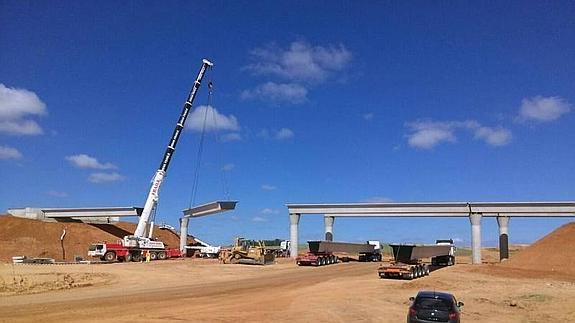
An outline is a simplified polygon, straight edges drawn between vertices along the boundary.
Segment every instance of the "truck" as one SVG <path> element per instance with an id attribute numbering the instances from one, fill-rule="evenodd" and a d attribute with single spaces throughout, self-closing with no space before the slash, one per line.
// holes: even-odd
<path id="1" fill-rule="evenodd" d="M 437 256 L 431 258 L 431 264 L 435 266 L 451 266 L 455 264 L 455 254 L 456 248 L 454 244 L 453 239 L 439 239 L 441 240 L 436 240 L 436 245 L 446 245 L 450 246 L 450 249 L 448 254 L 447 255 L 443 255 Z"/>
<path id="2" fill-rule="evenodd" d="M 201 67 L 179 117 L 161 161 L 160 165 L 153 178 L 151 184 L 147 197 L 136 228 L 132 235 L 123 236 L 123 239 L 115 243 L 100 242 L 90 246 L 88 255 L 92 257 L 100 257 L 101 260 L 110 262 L 115 261 L 139 261 L 143 255 L 149 255 L 151 260 L 158 259 L 166 259 L 180 255 L 181 257 L 181 252 L 177 249 L 168 249 L 162 241 L 158 241 L 152 238 L 155 213 L 159 197 L 159 190 L 166 176 L 168 168 L 175 151 L 180 136 L 183 130 L 187 118 L 192 108 L 192 105 L 202 81 L 208 69 L 212 67 L 213 63 L 206 59 L 203 59 Z M 211 93 L 211 84 L 208 84 L 209 89 Z"/>
<path id="3" fill-rule="evenodd" d="M 296 259 L 297 265 L 302 266 L 306 265 L 321 266 L 338 263 L 340 259 L 336 254 L 337 253 L 358 254 L 358 261 L 362 262 L 373 261 L 381 261 L 381 245 L 379 241 L 372 241 L 374 240 L 363 243 L 352 243 L 344 242 L 322 241 L 308 241 L 309 251 L 303 255 L 299 255 Z M 347 261 L 350 257 L 345 257 Z"/>
<path id="4" fill-rule="evenodd" d="M 221 248 L 221 246 L 213 246 L 201 240 L 196 237 L 194 237 L 195 242 L 196 240 L 196 245 L 192 246 L 185 246 L 186 249 L 191 250 L 192 250 L 202 258 L 218 258 Z"/>
<path id="5" fill-rule="evenodd" d="M 378 274 L 380 278 L 401 278 L 409 280 L 429 275 L 430 271 L 428 264 L 423 262 L 423 258 L 447 256 L 450 252 L 453 246 L 454 245 L 440 244 L 425 245 L 417 244 L 391 244 L 390 246 L 393 252 L 393 260 L 388 263 L 382 264 L 378 269 Z"/>

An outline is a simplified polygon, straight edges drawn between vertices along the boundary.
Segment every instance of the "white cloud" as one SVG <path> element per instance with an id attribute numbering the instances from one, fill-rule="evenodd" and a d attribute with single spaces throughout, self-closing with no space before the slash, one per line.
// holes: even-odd
<path id="1" fill-rule="evenodd" d="M 42 129 L 34 120 L 25 119 L 32 116 L 41 116 L 47 114 L 46 106 L 38 97 L 35 93 L 24 89 L 9 88 L 0 83 L 0 133 L 12 135 L 38 135 L 43 133 Z"/>
<path id="2" fill-rule="evenodd" d="M 374 115 L 374 113 L 373 113 L 369 112 L 371 113 L 366 113 L 362 115 L 363 119 L 368 120 L 368 121 L 373 119 Z"/>
<path id="3" fill-rule="evenodd" d="M 407 125 L 412 133 L 408 135 L 408 144 L 412 147 L 423 149 L 430 149 L 443 142 L 455 142 L 456 138 L 453 133 L 453 127 L 446 123 L 427 121 L 422 122 L 414 122 Z"/>
<path id="4" fill-rule="evenodd" d="M 235 168 L 235 164 L 231 163 L 229 163 L 225 165 L 222 168 L 223 171 L 230 171 L 234 169 Z"/>
<path id="5" fill-rule="evenodd" d="M 51 190 L 45 193 L 48 195 L 54 197 L 61 198 L 68 197 L 68 194 L 65 192 L 63 192 Z"/>
<path id="6" fill-rule="evenodd" d="M 274 209 L 269 208 L 266 208 L 262 209 L 260 213 L 266 215 L 279 214 L 279 211 Z"/>
<path id="7" fill-rule="evenodd" d="M 15 148 L 7 146 L 0 146 L 0 160 L 16 159 L 20 159 L 23 157 L 21 153 Z"/>
<path id="8" fill-rule="evenodd" d="M 272 185 L 267 184 L 263 184 L 262 186 L 261 184 L 261 189 L 265 191 L 272 191 L 277 189 L 277 187 Z"/>
<path id="9" fill-rule="evenodd" d="M 245 90 L 240 94 L 241 99 L 247 100 L 256 99 L 262 101 L 270 101 L 276 103 L 282 103 L 299 104 L 307 101 L 307 96 L 308 90 L 304 87 L 295 83 L 283 83 L 268 82 L 259 85 L 253 89 L 249 90 Z"/>
<path id="10" fill-rule="evenodd" d="M 294 134 L 292 130 L 288 128 L 280 128 L 282 129 L 276 131 L 274 130 L 263 129 L 256 135 L 259 137 L 266 139 L 285 140 L 290 139 L 294 137 Z"/>
<path id="11" fill-rule="evenodd" d="M 294 134 L 292 130 L 287 128 L 282 128 L 275 134 L 275 138 L 278 140 L 282 140 L 289 139 L 294 137 Z"/>
<path id="12" fill-rule="evenodd" d="M 114 182 L 123 180 L 124 178 L 123 176 L 115 172 L 111 173 L 92 173 L 87 180 L 93 183 L 99 183 Z"/>
<path id="13" fill-rule="evenodd" d="M 512 137 L 511 131 L 507 129 L 501 128 L 479 127 L 475 129 L 475 138 L 484 140 L 487 143 L 492 146 L 502 146 L 507 144 L 511 141 Z"/>
<path id="14" fill-rule="evenodd" d="M 484 126 L 474 120 L 469 120 L 465 121 L 449 121 L 445 122 L 429 121 L 419 121 L 406 124 L 411 132 L 407 135 L 408 143 L 411 147 L 422 149 L 431 149 L 440 144 L 446 142 L 452 143 L 457 142 L 456 131 L 461 130 L 465 130 L 473 133 L 475 139 L 484 140 L 489 146 L 503 146 L 511 142 L 512 136 L 511 131 L 502 127 L 493 128 Z"/>
<path id="15" fill-rule="evenodd" d="M 80 168 L 99 169 L 103 170 L 112 169 L 117 169 L 117 167 L 110 163 L 101 163 L 95 158 L 85 154 L 74 155 L 65 157 L 70 163 L 76 167 Z"/>
<path id="16" fill-rule="evenodd" d="M 202 131 L 205 121 L 205 130 L 209 132 L 212 131 L 226 130 L 233 131 L 239 131 L 240 127 L 236 117 L 232 115 L 227 116 L 219 113 L 216 109 L 211 106 L 202 105 L 193 110 L 186 122 L 186 128 L 196 131 Z"/>
<path id="17" fill-rule="evenodd" d="M 559 97 L 548 97 L 536 96 L 531 98 L 524 98 L 521 105 L 518 120 L 521 121 L 532 120 L 542 122 L 552 121 L 571 111 L 571 104 Z"/>
<path id="18" fill-rule="evenodd" d="M 295 41 L 290 44 L 288 48 L 281 48 L 273 44 L 265 47 L 252 50 L 251 55 L 254 62 L 245 68 L 257 75 L 268 75 L 275 76 L 294 81 L 315 82 L 324 81 L 331 73 L 342 70 L 348 65 L 352 58 L 351 52 L 343 45 L 314 46 L 302 41 Z"/>
<path id="19" fill-rule="evenodd" d="M 237 133 L 227 133 L 229 134 L 225 134 L 222 136 L 220 138 L 222 142 L 228 142 L 241 141 L 242 139 L 242 138 L 241 134 Z"/>
<path id="20" fill-rule="evenodd" d="M 252 222 L 268 222 L 268 219 L 263 217 L 257 216 L 256 216 L 252 218 Z"/>

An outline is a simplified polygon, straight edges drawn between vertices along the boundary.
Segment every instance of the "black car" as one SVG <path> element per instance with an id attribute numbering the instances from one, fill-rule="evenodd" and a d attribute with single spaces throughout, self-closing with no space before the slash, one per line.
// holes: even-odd
<path id="1" fill-rule="evenodd" d="M 460 307 L 464 305 L 462 302 L 457 302 L 455 297 L 451 294 L 442 292 L 428 291 L 420 291 L 415 298 L 411 297 L 412 304 L 409 308 L 407 319 L 407 323 L 434 323 L 438 322 L 459 323 L 460 321 Z"/>

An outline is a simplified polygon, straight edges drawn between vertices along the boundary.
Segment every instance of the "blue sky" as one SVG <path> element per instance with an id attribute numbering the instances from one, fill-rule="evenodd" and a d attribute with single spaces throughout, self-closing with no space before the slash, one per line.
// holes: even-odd
<path id="1" fill-rule="evenodd" d="M 0 210 L 16 207 L 73 207 L 142 205 L 183 103 L 204 57 L 216 63 L 211 75 L 215 90 L 209 108 L 206 87 L 201 90 L 161 191 L 157 221 L 176 225 L 182 209 L 190 207 L 203 115 L 208 112 L 207 130 L 201 159 L 196 204 L 227 197 L 240 201 L 236 212 L 190 221 L 190 232 L 213 243 L 229 243 L 237 235 L 253 238 L 288 238 L 287 203 L 394 201 L 537 201 L 574 200 L 575 120 L 575 3 L 567 1 L 541 2 L 534 1 L 433 3 L 389 1 L 376 4 L 369 2 L 178 2 L 68 2 L 0 1 L 0 160 L 3 182 L 0 192 Z M 366 240 L 430 242 L 437 238 L 455 237 L 465 244 L 470 240 L 468 220 L 337 219 L 333 232 L 336 240 Z M 511 220 L 510 241 L 529 243 L 569 220 Z M 323 219 L 319 216 L 302 217 L 300 240 L 315 239 L 323 236 Z M 483 240 L 497 241 L 497 229 L 494 219 L 484 220 Z"/>

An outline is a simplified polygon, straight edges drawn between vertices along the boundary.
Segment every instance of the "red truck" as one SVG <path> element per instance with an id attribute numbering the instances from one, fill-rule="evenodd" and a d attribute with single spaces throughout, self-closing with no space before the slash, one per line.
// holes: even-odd
<path id="1" fill-rule="evenodd" d="M 120 240 L 116 243 L 107 243 L 107 242 L 92 244 L 89 249 L 88 255 L 94 257 L 99 257 L 102 261 L 113 262 L 117 261 L 124 262 L 128 262 L 132 261 L 137 262 L 144 260 L 148 252 L 150 255 L 150 260 L 163 260 L 171 258 L 178 258 L 182 256 L 181 251 L 178 249 L 163 248 L 163 242 L 161 247 L 140 248 L 138 247 L 125 247 Z"/>

